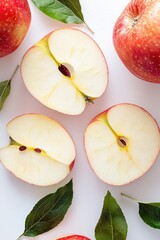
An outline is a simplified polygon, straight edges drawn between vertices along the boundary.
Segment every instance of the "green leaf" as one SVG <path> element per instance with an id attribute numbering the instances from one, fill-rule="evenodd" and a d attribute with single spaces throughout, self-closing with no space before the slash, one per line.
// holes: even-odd
<path id="1" fill-rule="evenodd" d="M 9 94 L 10 94 L 11 82 L 10 80 L 6 80 L 1 82 L 0 83 L 0 110 L 2 110 L 4 104 Z"/>
<path id="2" fill-rule="evenodd" d="M 104 202 L 102 212 L 99 220 L 96 226 L 95 230 L 95 234 L 96 240 L 125 240 L 127 236 L 128 227 L 123 213 L 121 209 L 116 201 L 111 195 L 109 191 L 108 192 L 106 196 L 105 195 Z"/>
<path id="3" fill-rule="evenodd" d="M 34 207 L 30 213 L 27 217 L 25 223 L 25 228 L 24 233 L 20 236 L 25 236 L 34 237 L 38 235 L 46 232 L 52 229 L 58 225 L 63 219 L 66 213 L 72 202 L 73 194 L 73 185 L 72 180 L 64 186 L 60 188 L 54 193 L 48 195 L 41 199 Z"/>
<path id="4" fill-rule="evenodd" d="M 139 203 L 139 214 L 143 221 L 150 226 L 154 228 L 160 229 L 160 203 L 143 203 L 139 202 L 138 205 Z"/>
<path id="5" fill-rule="evenodd" d="M 32 0 L 32 1 L 38 9 L 48 16 L 54 19 L 61 21 L 65 23 L 73 23 L 80 24 L 84 22 L 84 18 L 81 10 L 81 6 L 79 0 Z"/>
<path id="6" fill-rule="evenodd" d="M 59 21 L 70 24 L 80 24 L 85 23 L 89 30 L 93 33 L 93 32 L 85 22 L 84 19 L 82 12 L 81 5 L 79 1 L 80 0 L 32 0 L 32 1 L 38 9 L 48 16 Z"/>
<path id="7" fill-rule="evenodd" d="M 10 93 L 11 87 L 11 81 L 14 76 L 16 72 L 19 67 L 20 66 L 17 66 L 10 80 L 7 80 L 0 82 L 0 111 L 1 111 L 6 100 Z"/>
<path id="8" fill-rule="evenodd" d="M 151 227 L 155 228 L 160 229 L 160 202 L 155 202 L 151 203 L 141 202 L 134 198 L 129 196 L 126 194 L 120 193 L 124 196 L 134 201 L 136 201 L 139 205 L 139 214 L 143 221 Z"/>

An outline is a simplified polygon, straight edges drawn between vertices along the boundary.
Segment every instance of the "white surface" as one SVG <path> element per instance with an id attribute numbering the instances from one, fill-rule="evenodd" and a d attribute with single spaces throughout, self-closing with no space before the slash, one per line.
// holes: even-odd
<path id="1" fill-rule="evenodd" d="M 6 170 L 0 164 L 0 211 L 1 215 L 0 226 L 1 233 L 0 239 L 5 240 L 15 240 L 24 231 L 24 222 L 27 215 L 38 200 L 49 193 L 53 192 L 59 187 L 65 184 L 72 176 L 74 184 L 74 194 L 73 203 L 68 212 L 64 220 L 56 228 L 49 232 L 33 239 L 36 240 L 53 240 L 58 237 L 74 233 L 85 235 L 94 240 L 94 229 L 100 215 L 105 194 L 110 190 L 112 194 L 118 201 L 126 217 L 129 226 L 127 240 L 160 240 L 160 231 L 153 229 L 143 223 L 138 214 L 138 205 L 120 195 L 121 192 L 126 193 L 138 199 L 146 201 L 160 201 L 160 193 L 159 189 L 160 175 L 160 156 L 157 160 L 153 167 L 141 178 L 125 186 L 119 187 L 110 186 L 100 181 L 92 171 L 87 161 L 83 144 L 83 136 L 85 128 L 92 118 L 99 113 L 112 105 L 123 102 L 128 102 L 140 105 L 150 112 L 154 116 L 158 123 L 160 123 L 160 113 L 159 109 L 160 97 L 160 85 L 145 82 L 136 78 L 123 66 L 114 49 L 112 39 L 112 32 L 115 21 L 129 0 L 123 0 L 119 1 L 115 0 L 109 1 L 104 0 L 94 1 L 81 0 L 81 4 L 83 8 L 83 13 L 87 23 L 94 30 L 95 34 L 91 35 L 87 29 L 81 26 L 76 26 L 90 35 L 95 39 L 103 51 L 108 63 L 109 71 L 109 82 L 108 87 L 104 95 L 93 104 L 89 105 L 83 114 L 76 116 L 72 116 L 64 115 L 48 109 L 35 100 L 26 89 L 20 77 L 20 72 L 17 73 L 12 82 L 12 90 L 3 109 L 0 113 L 0 137 L 1 135 L 0 147 L 4 146 L 8 141 L 8 135 L 5 128 L 6 123 L 14 117 L 20 114 L 31 112 L 43 113 L 52 117 L 63 125 L 69 131 L 75 142 L 77 151 L 76 163 L 73 172 L 66 180 L 55 186 L 47 187 L 39 187 L 28 184 L 18 179 Z M 60 27 L 64 27 L 64 24 L 56 22 L 44 15 L 36 9 L 30 1 L 32 13 L 32 23 L 29 31 L 25 39 L 19 48 L 12 54 L 0 59 L 0 80 L 9 79 L 17 64 L 19 64 L 25 51 L 35 42 L 54 29 Z"/>

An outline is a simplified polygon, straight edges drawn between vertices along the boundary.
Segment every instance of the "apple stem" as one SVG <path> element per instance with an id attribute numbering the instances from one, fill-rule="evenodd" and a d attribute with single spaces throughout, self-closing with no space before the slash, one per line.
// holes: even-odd
<path id="1" fill-rule="evenodd" d="M 19 67 L 19 65 L 17 65 L 16 68 L 13 73 L 10 79 L 10 82 L 12 80 L 17 71 Z"/>
<path id="2" fill-rule="evenodd" d="M 85 24 L 89 31 L 93 34 L 94 34 L 94 32 L 85 21 Z"/>
<path id="3" fill-rule="evenodd" d="M 134 201 L 139 202 L 138 200 L 126 194 L 122 193 L 121 194 L 121 195 L 130 199 Z"/>
<path id="4" fill-rule="evenodd" d="M 138 20 L 139 16 L 138 16 L 134 18 L 133 21 L 132 27 L 134 27 L 136 24 Z"/>
<path id="5" fill-rule="evenodd" d="M 91 103 L 94 104 L 94 102 L 90 97 L 86 96 L 85 99 L 85 100 L 87 103 Z"/>

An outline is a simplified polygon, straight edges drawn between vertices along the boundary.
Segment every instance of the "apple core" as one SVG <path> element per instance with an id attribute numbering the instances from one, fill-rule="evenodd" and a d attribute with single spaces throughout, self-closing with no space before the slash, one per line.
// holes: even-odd
<path id="1" fill-rule="evenodd" d="M 122 148 L 125 148 L 127 145 L 127 141 L 128 141 L 126 137 L 122 136 L 120 137 L 118 137 L 117 141 L 118 145 Z"/>

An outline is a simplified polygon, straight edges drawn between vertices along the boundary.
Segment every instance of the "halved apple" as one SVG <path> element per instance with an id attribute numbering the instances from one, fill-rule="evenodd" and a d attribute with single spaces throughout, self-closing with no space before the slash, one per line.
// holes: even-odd
<path id="1" fill-rule="evenodd" d="M 67 28 L 65 29 L 59 29 L 52 32 L 38 42 L 25 53 L 21 63 L 21 73 L 25 84 L 30 93 L 44 105 L 54 110 L 64 113 L 74 115 L 81 114 L 84 110 L 87 102 L 99 97 L 103 94 L 106 88 L 108 80 L 108 67 L 103 53 L 93 39 L 81 31 L 71 28 Z"/>
<path id="2" fill-rule="evenodd" d="M 72 235 L 68 236 L 56 239 L 57 240 L 90 240 L 90 239 L 84 236 L 80 235 Z"/>
<path id="3" fill-rule="evenodd" d="M 7 128 L 9 134 L 11 139 L 9 145 L 1 149 L 0 150 L 0 159 L 4 166 L 17 177 L 27 182 L 32 184 L 45 186 L 54 184 L 59 182 L 65 178 L 70 172 L 73 166 L 74 161 L 75 157 L 75 148 L 73 142 L 71 138 L 67 132 L 59 123 L 52 119 L 46 116 L 39 114 L 26 114 L 17 117 L 8 123 Z"/>
<path id="4" fill-rule="evenodd" d="M 122 185 L 130 182 L 140 177 L 151 167 L 158 155 L 160 150 L 160 131 L 156 122 L 148 112 L 138 106 L 130 104 L 120 104 L 114 106 L 95 117 L 88 126 L 85 133 L 85 147 L 89 162 L 94 171 L 100 179 L 107 183 L 115 185 Z"/>

